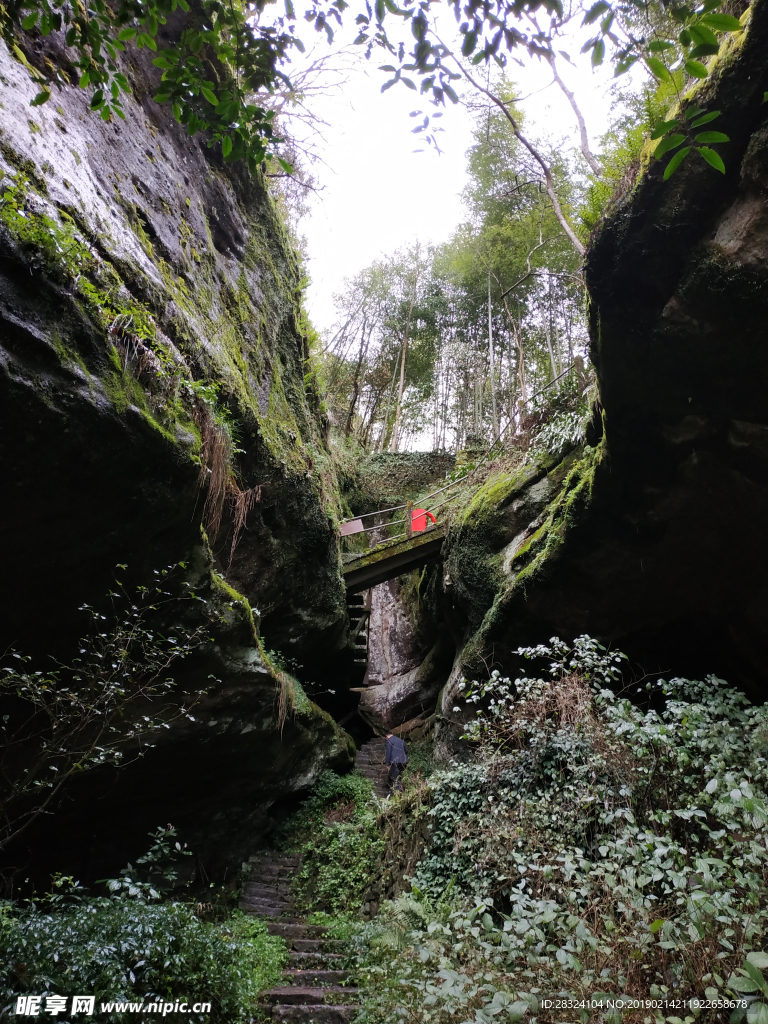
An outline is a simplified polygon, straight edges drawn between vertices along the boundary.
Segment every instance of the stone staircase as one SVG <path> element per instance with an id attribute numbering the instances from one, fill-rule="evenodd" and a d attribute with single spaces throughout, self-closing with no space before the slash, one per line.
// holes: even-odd
<path id="1" fill-rule="evenodd" d="M 356 754 L 355 769 L 373 782 L 375 794 L 381 799 L 385 798 L 389 793 L 388 778 L 388 772 L 384 763 L 385 751 L 385 740 L 380 737 L 363 744 Z"/>
<path id="2" fill-rule="evenodd" d="M 281 855 L 268 852 L 250 857 L 246 867 L 248 877 L 243 887 L 240 907 L 248 913 L 269 918 L 268 931 L 283 938 L 289 949 L 289 966 L 284 972 L 281 985 L 261 993 L 259 1008 L 263 1017 L 287 1024 L 347 1024 L 359 1008 L 357 988 L 350 984 L 350 972 L 339 967 L 347 943 L 327 938 L 328 928 L 309 924 L 293 915 L 291 878 L 301 862 L 297 855 Z"/>

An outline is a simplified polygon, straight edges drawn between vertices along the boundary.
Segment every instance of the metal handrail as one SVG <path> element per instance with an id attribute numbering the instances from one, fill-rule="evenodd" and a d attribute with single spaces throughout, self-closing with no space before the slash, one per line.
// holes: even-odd
<path id="1" fill-rule="evenodd" d="M 418 499 L 416 503 L 420 506 L 424 504 L 430 499 L 464 481 L 481 468 L 487 463 L 493 450 L 500 442 L 512 423 L 511 419 L 487 450 L 483 459 L 463 476 L 455 480 L 422 498 Z M 574 362 L 526 400 L 526 404 L 532 401 L 577 366 Z M 400 510 L 408 507 L 407 503 L 402 505 L 370 513 L 361 514 L 341 521 L 342 524 L 372 516 Z M 369 532 L 407 521 L 403 519 L 388 524 L 384 524 L 364 529 L 359 532 Z M 443 505 L 445 501 L 429 510 L 433 511 Z M 397 534 L 398 537 L 404 534 Z M 396 538 L 386 538 L 391 540 Z"/>

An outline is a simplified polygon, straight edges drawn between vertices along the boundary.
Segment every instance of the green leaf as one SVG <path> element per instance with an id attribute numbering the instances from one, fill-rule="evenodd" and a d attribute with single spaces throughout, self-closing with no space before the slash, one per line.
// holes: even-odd
<path id="1" fill-rule="evenodd" d="M 743 965 L 743 969 L 746 973 L 755 983 L 764 995 L 768 995 L 768 986 L 759 968 L 747 959 Z"/>
<path id="2" fill-rule="evenodd" d="M 650 931 L 654 934 L 660 930 L 664 923 L 664 919 L 656 919 L 650 926 Z"/>
<path id="3" fill-rule="evenodd" d="M 753 980 L 747 977 L 739 976 L 733 976 L 729 982 L 729 987 L 740 993 L 751 993 L 757 991 L 758 987 Z"/>
<path id="4" fill-rule="evenodd" d="M 653 53 L 662 52 L 673 48 L 674 44 L 667 40 L 653 40 L 648 47 L 649 51 Z"/>
<path id="5" fill-rule="evenodd" d="M 584 17 L 581 25 L 588 25 L 594 23 L 603 14 L 611 9 L 609 3 L 605 2 L 605 0 L 598 0 L 598 2 L 593 5 Z"/>
<path id="6" fill-rule="evenodd" d="M 719 48 L 718 44 L 708 44 L 707 43 L 698 45 L 690 52 L 689 56 L 691 59 L 703 57 L 712 56 L 719 52 Z"/>
<path id="7" fill-rule="evenodd" d="M 128 27 L 121 30 L 118 34 L 117 38 L 121 41 L 125 41 L 130 40 L 136 37 L 137 33 L 137 29 L 134 27 Z"/>
<path id="8" fill-rule="evenodd" d="M 686 72 L 689 76 L 701 79 L 707 78 L 708 72 L 705 66 L 698 61 L 694 60 L 685 60 L 684 67 Z"/>
<path id="9" fill-rule="evenodd" d="M 722 132 L 712 131 L 707 131 L 696 134 L 694 141 L 698 143 L 724 143 L 730 141 L 729 137 Z"/>
<path id="10" fill-rule="evenodd" d="M 667 68 L 659 58 L 651 57 L 646 58 L 647 66 L 655 78 L 660 81 L 665 82 L 670 79 L 670 74 Z"/>
<path id="11" fill-rule="evenodd" d="M 461 49 L 462 53 L 465 57 L 469 57 L 472 54 L 476 47 L 477 41 L 477 31 L 470 31 L 465 34 Z"/>
<path id="12" fill-rule="evenodd" d="M 691 147 L 689 146 L 680 150 L 672 157 L 664 171 L 663 180 L 667 180 L 673 175 L 690 151 Z"/>
<path id="13" fill-rule="evenodd" d="M 743 26 L 738 19 L 730 15 L 718 13 L 710 13 L 705 15 L 701 18 L 701 22 L 716 31 L 727 32 L 734 32 L 743 31 Z"/>
<path id="14" fill-rule="evenodd" d="M 692 128 L 696 128 L 702 125 L 710 122 L 720 116 L 721 112 L 719 110 L 704 115 L 695 119 L 691 125 Z"/>
<path id="15" fill-rule="evenodd" d="M 747 953 L 746 960 L 753 964 L 755 967 L 761 970 L 768 968 L 768 954 L 761 951 L 756 951 Z"/>
<path id="16" fill-rule="evenodd" d="M 26 31 L 32 30 L 37 23 L 39 15 L 39 12 L 35 11 L 22 20 L 22 28 Z"/>
<path id="17" fill-rule="evenodd" d="M 90 102 L 90 108 L 94 110 L 98 109 L 103 104 L 104 100 L 103 89 L 98 89 L 94 94 Z"/>
<path id="18" fill-rule="evenodd" d="M 228 157 L 232 150 L 232 140 L 230 136 L 224 136 L 222 140 L 222 153 L 225 159 Z"/>
<path id="19" fill-rule="evenodd" d="M 601 39 L 596 42 L 592 51 L 591 62 L 593 67 L 601 65 L 604 59 L 605 53 L 605 42 Z"/>
<path id="20" fill-rule="evenodd" d="M 35 96 L 30 102 L 30 106 L 39 106 L 45 103 L 50 99 L 51 95 L 50 91 L 44 89 Z"/>
<path id="21" fill-rule="evenodd" d="M 651 134 L 650 138 L 653 140 L 659 139 L 672 129 L 677 127 L 681 124 L 679 119 L 673 119 L 671 120 L 662 122 L 658 124 Z"/>
<path id="22" fill-rule="evenodd" d="M 705 146 L 698 149 L 703 158 L 714 168 L 724 174 L 725 172 L 725 166 L 721 158 L 717 152 Z"/>
<path id="23" fill-rule="evenodd" d="M 673 149 L 681 145 L 685 140 L 686 136 L 680 133 L 676 133 L 663 139 L 655 149 L 654 154 L 656 158 L 660 158 Z"/>
<path id="24" fill-rule="evenodd" d="M 718 41 L 714 33 L 703 24 L 689 26 L 689 32 L 694 43 L 712 45 L 719 47 Z"/>
<path id="25" fill-rule="evenodd" d="M 768 1006 L 762 1002 L 754 1002 L 748 1007 L 747 1014 L 747 1018 L 748 1024 L 768 1024 Z"/>
<path id="26" fill-rule="evenodd" d="M 81 77 L 79 81 L 79 88 L 86 88 L 90 83 L 90 74 L 87 70 Z"/>
<path id="27" fill-rule="evenodd" d="M 219 102 L 219 100 L 213 92 L 209 89 L 204 86 L 201 86 L 201 90 L 202 94 L 207 101 L 212 105 L 217 106 Z"/>

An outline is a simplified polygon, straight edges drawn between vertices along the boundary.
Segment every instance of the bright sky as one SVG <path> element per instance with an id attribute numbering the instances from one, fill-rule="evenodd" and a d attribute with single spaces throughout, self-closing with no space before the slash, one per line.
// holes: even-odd
<path id="1" fill-rule="evenodd" d="M 414 154 L 421 145 L 411 130 L 420 120 L 408 116 L 412 110 L 435 111 L 426 99 L 398 84 L 383 94 L 379 90 L 389 76 L 377 68 L 386 61 L 383 55 L 351 70 L 342 91 L 313 100 L 312 109 L 329 124 L 319 148 L 325 161 L 314 168 L 323 190 L 312 202 L 311 212 L 298 228 L 307 237 L 312 281 L 307 298 L 311 318 L 321 332 L 330 328 L 334 321 L 333 294 L 341 288 L 344 278 L 354 275 L 378 257 L 416 241 L 439 243 L 446 239 L 464 216 L 459 195 L 466 180 L 465 155 L 471 143 L 471 118 L 463 106 L 449 106 L 438 123 L 446 130 L 439 135 L 442 156 L 430 149 Z M 576 142 L 575 119 L 568 103 L 541 62 L 530 61 L 524 69 L 511 65 L 511 74 L 531 97 L 523 103 L 528 135 Z M 610 105 L 611 68 L 592 71 L 584 57 L 578 59 L 578 70 L 561 61 L 559 71 L 576 95 L 593 139 L 606 129 Z"/>

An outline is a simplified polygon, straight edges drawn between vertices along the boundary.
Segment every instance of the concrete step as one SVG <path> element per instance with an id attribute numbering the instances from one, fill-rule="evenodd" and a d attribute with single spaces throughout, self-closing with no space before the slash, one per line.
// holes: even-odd
<path id="1" fill-rule="evenodd" d="M 326 1005 L 283 1005 L 268 1007 L 267 1012 L 273 1021 L 283 1024 L 348 1024 L 360 1007 L 353 1004 L 336 1006 Z"/>
<path id="2" fill-rule="evenodd" d="M 338 986 L 349 979 L 351 973 L 347 970 L 339 969 L 318 968 L 316 969 L 311 968 L 307 969 L 289 970 L 283 973 L 283 981 L 287 984 L 300 987 L 313 986 Z"/>
<path id="3" fill-rule="evenodd" d="M 346 988 L 339 986 L 317 987 L 301 986 L 280 986 L 260 993 L 260 999 L 273 1005 L 279 1004 L 286 1005 L 300 1005 L 309 1006 L 321 1004 L 330 999 L 338 1004 L 350 1001 L 350 997 L 358 996 L 359 989 L 350 987 Z"/>

